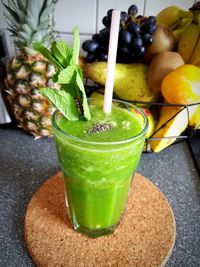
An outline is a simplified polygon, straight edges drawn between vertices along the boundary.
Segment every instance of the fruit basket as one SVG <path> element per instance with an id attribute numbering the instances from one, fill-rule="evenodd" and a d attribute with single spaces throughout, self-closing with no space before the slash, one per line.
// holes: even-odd
<path id="1" fill-rule="evenodd" d="M 172 104 L 160 102 L 129 101 L 127 101 L 141 108 L 146 112 L 146 110 L 150 111 L 153 116 L 153 121 L 149 121 L 150 127 L 150 132 L 146 138 L 145 145 L 143 151 L 144 153 L 159 152 L 167 147 L 187 140 L 192 138 L 199 130 L 200 126 L 200 102 L 189 104 Z M 95 97 L 102 101 L 104 92 L 102 87 L 97 84 L 93 83 L 93 85 L 89 79 L 85 79 L 85 84 L 86 92 L 88 97 Z M 158 125 L 158 118 L 162 110 L 164 109 L 164 118 Z M 121 99 L 114 93 L 114 99 Z M 193 119 L 191 121 L 191 115 L 193 115 Z M 149 119 L 148 113 L 147 115 L 148 119 Z M 154 124 L 152 127 L 152 123 Z M 196 113 L 193 112 L 196 111 Z"/>
<path id="2" fill-rule="evenodd" d="M 200 126 L 200 90 L 199 90 L 200 78 L 200 2 L 196 2 L 190 9 L 184 10 L 177 6 L 169 6 L 160 11 L 156 16 L 144 16 L 138 15 L 138 8 L 134 5 L 130 6 L 127 12 L 121 12 L 118 45 L 116 61 L 114 88 L 114 98 L 130 102 L 137 105 L 142 108 L 147 115 L 150 127 L 147 133 L 144 152 L 159 152 L 171 145 L 188 139 L 192 137 Z M 108 49 L 110 25 L 111 19 L 111 10 L 108 10 L 107 15 L 101 20 L 104 27 L 99 33 L 94 34 L 90 40 L 86 40 L 81 46 L 86 53 L 85 58 L 80 58 L 80 62 L 87 86 L 89 80 L 93 81 L 95 85 L 93 89 L 97 94 L 87 92 L 92 97 L 103 97 L 97 95 L 102 92 L 106 82 Z"/>

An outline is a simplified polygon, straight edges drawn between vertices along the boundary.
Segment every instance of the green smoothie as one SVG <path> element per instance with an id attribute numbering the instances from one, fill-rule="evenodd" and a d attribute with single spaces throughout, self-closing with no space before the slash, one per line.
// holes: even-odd
<path id="1" fill-rule="evenodd" d="M 63 172 L 66 192 L 66 200 L 71 220 L 75 229 L 79 230 L 95 237 L 102 234 L 112 232 L 119 221 L 124 211 L 133 174 L 139 162 L 144 142 L 147 125 L 147 121 L 143 114 L 138 115 L 138 110 L 132 106 L 130 112 L 130 105 L 118 102 L 112 109 L 112 113 L 108 114 L 103 113 L 101 106 L 90 106 L 91 117 L 91 121 L 69 121 L 63 116 L 58 114 L 54 114 L 53 121 L 54 134 L 57 150 L 58 160 Z"/>

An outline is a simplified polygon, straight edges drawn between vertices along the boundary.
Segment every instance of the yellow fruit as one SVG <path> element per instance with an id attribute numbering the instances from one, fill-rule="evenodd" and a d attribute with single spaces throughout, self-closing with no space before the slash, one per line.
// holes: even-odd
<path id="1" fill-rule="evenodd" d="M 178 25 L 172 32 L 173 36 L 174 36 L 175 44 L 175 48 L 177 48 L 177 46 L 181 37 L 181 36 L 184 31 L 192 22 L 192 18 L 183 18 Z"/>
<path id="2" fill-rule="evenodd" d="M 194 50 L 189 62 L 189 63 L 194 65 L 200 68 L 200 35 L 199 37 Z"/>
<path id="3" fill-rule="evenodd" d="M 173 30 L 173 29 L 177 28 L 182 21 L 183 18 L 192 18 L 193 16 L 192 12 L 183 10 L 176 6 L 168 6 L 159 12 L 156 17 L 157 17 L 157 23 L 159 24 L 163 24 L 167 26 L 168 27 Z"/>
<path id="4" fill-rule="evenodd" d="M 182 107 L 168 106 L 163 106 L 161 109 L 160 115 L 155 129 L 155 133 L 152 138 L 160 138 L 160 140 L 156 140 L 150 141 L 151 149 L 152 147 L 153 152 L 159 152 L 161 151 L 170 145 L 176 140 L 176 136 L 180 136 L 180 135 L 187 127 L 189 122 L 188 119 L 188 114 L 187 109 Z M 189 112 L 190 116 L 192 116 L 195 110 L 194 106 L 190 106 L 192 107 L 189 107 Z"/>
<path id="5" fill-rule="evenodd" d="M 182 32 L 178 45 L 177 51 L 183 58 L 185 63 L 189 63 L 190 60 L 193 53 L 199 37 L 200 33 L 200 26 L 192 23 Z"/>
<path id="6" fill-rule="evenodd" d="M 189 126 L 193 127 L 197 129 L 200 129 L 200 103 L 194 106 L 194 112 L 192 116 L 190 118 L 189 122 Z"/>
<path id="7" fill-rule="evenodd" d="M 121 64 L 117 63 L 116 66 L 115 72 L 114 91 L 118 97 L 124 100 L 133 101 L 143 101 L 148 102 L 155 101 L 158 97 L 149 87 L 147 81 L 147 76 L 148 66 L 144 64 L 140 63 L 126 64 Z M 84 64 L 82 65 L 84 76 L 89 78 L 98 83 L 105 86 L 106 79 L 107 63 L 105 62 L 95 62 L 90 64 Z"/>
<path id="8" fill-rule="evenodd" d="M 103 105 L 104 97 L 104 95 L 100 93 L 96 92 L 92 92 L 90 96 L 91 100 L 91 102 L 90 103 L 94 105 L 101 105 L 99 106 Z"/>
<path id="9" fill-rule="evenodd" d="M 148 121 L 148 129 L 146 134 L 146 138 L 148 138 L 153 134 L 155 127 L 155 121 L 154 117 L 152 113 L 149 109 L 144 107 L 140 107 L 140 108 L 147 117 Z M 135 113 L 135 109 L 134 112 L 137 116 L 138 114 L 138 118 L 142 118 L 141 117 L 140 113 L 136 114 L 138 113 Z"/>
<path id="10" fill-rule="evenodd" d="M 168 6 L 159 12 L 156 17 L 157 19 L 157 23 L 159 24 L 163 24 L 172 29 L 177 26 L 181 19 L 180 15 L 181 13 L 181 9 L 179 7 L 175 6 Z"/>
<path id="11" fill-rule="evenodd" d="M 200 68 L 190 64 L 186 64 L 182 66 L 181 66 L 174 70 L 168 73 L 164 78 L 161 85 L 161 92 L 164 97 L 168 103 L 175 104 L 190 104 L 195 103 L 200 101 Z"/>

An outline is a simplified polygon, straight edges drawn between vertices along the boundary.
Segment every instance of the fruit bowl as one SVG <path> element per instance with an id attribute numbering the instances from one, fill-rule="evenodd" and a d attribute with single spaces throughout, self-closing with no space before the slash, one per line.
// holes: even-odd
<path id="1" fill-rule="evenodd" d="M 121 12 L 118 47 L 116 61 L 114 88 L 114 98 L 134 103 L 144 109 L 147 108 L 147 116 L 149 120 L 150 129 L 146 137 L 145 152 L 159 152 L 171 145 L 192 137 L 200 126 L 200 93 L 199 89 L 200 77 L 200 2 L 196 2 L 190 9 L 184 10 L 177 6 L 170 6 L 163 9 L 155 16 L 146 16 L 138 15 L 138 8 L 134 5 L 130 6 L 127 12 Z M 94 91 L 99 92 L 99 87 L 104 87 L 106 82 L 109 35 L 112 9 L 108 11 L 102 21 L 104 28 L 82 44 L 82 48 L 86 51 L 86 56 L 80 60 L 85 80 L 91 79 L 95 85 Z"/>
<path id="2" fill-rule="evenodd" d="M 185 141 L 192 138 L 197 132 L 200 127 L 200 101 L 192 104 L 175 104 L 163 103 L 163 101 L 157 102 L 131 101 L 127 101 L 136 105 L 142 109 L 146 114 L 148 118 L 149 122 L 149 133 L 148 133 L 143 151 L 145 153 L 159 152 L 171 145 L 174 145 L 180 142 Z M 95 98 L 99 102 L 103 102 L 104 89 L 97 84 L 91 85 L 91 81 L 85 78 L 85 85 L 88 98 L 89 97 Z M 114 92 L 114 98 L 121 100 Z"/>

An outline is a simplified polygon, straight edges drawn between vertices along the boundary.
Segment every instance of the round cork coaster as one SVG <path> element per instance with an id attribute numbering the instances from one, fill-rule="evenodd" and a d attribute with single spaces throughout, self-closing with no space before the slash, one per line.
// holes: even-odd
<path id="1" fill-rule="evenodd" d="M 24 227 L 25 239 L 29 252 L 37 266 L 59 267 L 63 266 L 72 267 L 108 267 L 149 267 L 164 266 L 168 259 L 172 251 L 175 240 L 175 220 L 172 210 L 163 194 L 154 184 L 144 177 L 137 173 L 134 177 L 132 188 L 124 217 L 113 234 L 92 239 L 73 230 L 66 212 L 64 190 L 62 174 L 58 173 L 45 182 L 34 195 L 29 204 L 26 213 Z"/>

